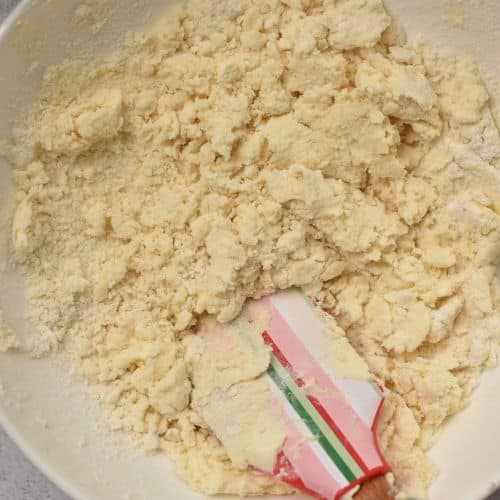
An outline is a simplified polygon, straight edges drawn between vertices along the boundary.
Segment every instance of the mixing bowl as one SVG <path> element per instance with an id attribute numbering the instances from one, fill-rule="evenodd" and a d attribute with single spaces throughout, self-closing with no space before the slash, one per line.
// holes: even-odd
<path id="1" fill-rule="evenodd" d="M 165 457 L 144 455 L 134 449 L 124 436 L 107 431 L 103 425 L 99 407 L 86 393 L 84 384 L 51 359 L 32 359 L 28 354 L 12 353 L 0 357 L 0 422 L 29 458 L 57 484 L 75 499 L 90 500 L 124 499 L 153 500 L 164 498 L 191 500 L 202 498 L 175 477 Z M 92 16 L 80 16 L 78 24 L 73 21 L 81 0 L 24 0 L 0 28 L 0 137 L 8 136 L 13 122 L 35 100 L 44 70 L 49 64 L 60 63 L 66 58 L 84 57 L 91 58 L 110 52 L 118 45 L 125 32 L 146 27 L 173 2 L 166 0 L 115 0 L 88 2 L 96 7 L 97 20 Z M 500 429 L 497 424 L 500 411 L 500 370 L 493 370 L 485 374 L 469 408 L 449 422 L 431 454 L 442 470 L 431 490 L 430 499 L 479 500 L 488 495 L 500 481 Z M 500 6 L 497 0 L 444 1 L 428 0 L 387 0 L 387 8 L 408 30 L 410 37 L 421 35 L 432 44 L 447 47 L 460 54 L 471 55 L 478 61 L 495 103 L 500 96 L 495 80 L 500 78 L 498 51 L 500 47 Z M 13 188 L 7 163 L 0 161 L 0 258 L 0 304 L 8 321 L 24 340 L 30 335 L 29 328 L 24 319 L 25 307 L 23 276 L 9 267 L 6 246 L 8 235 L 7 217 Z M 101 30 L 96 33 L 93 25 L 105 20 Z"/>

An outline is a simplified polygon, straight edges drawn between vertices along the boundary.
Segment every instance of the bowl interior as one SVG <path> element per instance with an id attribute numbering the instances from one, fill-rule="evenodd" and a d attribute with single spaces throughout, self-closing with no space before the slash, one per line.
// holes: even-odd
<path id="1" fill-rule="evenodd" d="M 145 456 L 134 449 L 123 435 L 108 432 L 103 425 L 99 408 L 78 379 L 51 359 L 35 360 L 24 354 L 2 355 L 0 366 L 0 421 L 28 456 L 48 475 L 74 498 L 88 500 L 181 498 L 187 500 L 203 498 L 175 478 L 165 457 Z M 35 99 L 44 69 L 48 65 L 60 62 L 65 58 L 93 57 L 107 53 L 115 48 L 127 30 L 145 28 L 175 1 L 149 0 L 134 3 L 129 0 L 100 1 L 106 21 L 97 35 L 90 30 L 96 19 L 88 18 L 75 23 L 74 16 L 81 0 L 25 0 L 0 30 L 0 137 L 8 136 L 13 122 Z M 492 370 L 484 376 L 482 385 L 475 393 L 471 406 L 449 423 L 431 454 L 443 471 L 431 490 L 431 499 L 456 498 L 463 500 L 478 500 L 485 497 L 500 480 L 500 429 L 495 425 L 500 411 L 500 370 Z M 495 79 L 500 80 L 500 64 L 496 48 L 500 47 L 500 9 L 496 0 L 483 0 L 478 8 L 473 0 L 458 2 L 437 2 L 433 0 L 386 0 L 387 8 L 406 28 L 411 38 L 422 34 L 430 43 L 471 55 L 478 61 L 495 103 L 500 102 L 500 91 Z M 8 164 L 0 160 L 0 305 L 8 321 L 25 341 L 29 335 L 29 328 L 24 319 L 25 307 L 23 276 L 9 267 L 6 246 L 9 231 L 7 221 L 13 191 Z"/>

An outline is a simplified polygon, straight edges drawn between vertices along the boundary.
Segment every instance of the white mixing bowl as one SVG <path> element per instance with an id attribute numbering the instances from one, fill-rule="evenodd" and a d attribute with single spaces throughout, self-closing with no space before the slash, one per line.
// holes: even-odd
<path id="1" fill-rule="evenodd" d="M 80 382 L 50 360 L 35 360 L 24 354 L 9 354 L 0 356 L 0 422 L 29 458 L 57 484 L 76 499 L 97 500 L 121 499 L 156 500 L 167 498 L 190 500 L 202 498 L 176 479 L 164 457 L 147 457 L 134 450 L 123 436 L 110 433 L 95 426 L 100 420 L 99 409 Z M 8 136 L 13 122 L 33 101 L 39 88 L 44 68 L 48 65 L 79 56 L 93 57 L 113 50 L 127 30 L 144 28 L 173 2 L 168 0 L 108 0 L 116 8 L 97 35 L 91 29 L 92 20 L 74 25 L 72 18 L 82 0 L 25 0 L 0 28 L 0 137 Z M 449 423 L 432 453 L 442 472 L 431 491 L 431 500 L 481 500 L 500 483 L 500 428 L 497 424 L 500 411 L 500 369 L 486 374 L 469 408 Z M 430 43 L 451 48 L 458 53 L 471 53 L 480 64 L 495 102 L 500 102 L 495 76 L 500 82 L 500 3 L 496 0 L 419 0 L 386 0 L 388 8 L 406 27 L 411 38 L 421 33 Z M 1 271 L 7 261 L 6 250 L 7 228 L 0 220 L 0 306 L 5 312 L 7 321 L 26 339 L 30 332 L 23 319 L 25 308 L 22 275 L 12 270 Z M 0 213 L 6 213 L 12 189 L 8 164 L 0 162 Z M 95 4 L 106 4 L 101 0 Z"/>

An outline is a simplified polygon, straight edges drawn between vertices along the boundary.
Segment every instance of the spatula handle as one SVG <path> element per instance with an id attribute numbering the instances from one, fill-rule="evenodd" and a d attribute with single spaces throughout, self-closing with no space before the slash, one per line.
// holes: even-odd
<path id="1" fill-rule="evenodd" d="M 394 500 L 396 493 L 393 486 L 388 482 L 385 476 L 378 476 L 364 483 L 361 487 L 358 493 L 354 495 L 354 500 Z"/>

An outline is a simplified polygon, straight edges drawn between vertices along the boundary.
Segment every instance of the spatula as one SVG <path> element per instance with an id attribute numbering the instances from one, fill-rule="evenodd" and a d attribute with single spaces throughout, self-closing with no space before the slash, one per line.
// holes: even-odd
<path id="1" fill-rule="evenodd" d="M 367 367 L 348 343 L 333 319 L 310 301 L 303 293 L 297 290 L 287 290 L 259 300 L 248 302 L 241 313 L 250 324 L 257 324 L 262 337 L 270 352 L 270 361 L 264 377 L 274 401 L 280 408 L 287 435 L 278 452 L 272 475 L 300 490 L 320 499 L 336 500 L 350 494 L 358 500 L 382 500 L 395 498 L 395 490 L 385 478 L 390 470 L 379 449 L 376 430 L 384 399 L 383 390 L 369 375 Z M 216 390 L 210 397 L 221 411 L 233 411 L 231 418 L 238 421 L 237 408 L 228 398 L 239 396 Z M 223 444 L 227 433 L 228 420 L 213 418 L 210 425 Z M 224 337 L 230 329 L 233 335 L 242 328 L 218 325 L 209 334 Z M 266 321 L 258 323 L 256 314 L 265 315 Z"/>

